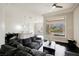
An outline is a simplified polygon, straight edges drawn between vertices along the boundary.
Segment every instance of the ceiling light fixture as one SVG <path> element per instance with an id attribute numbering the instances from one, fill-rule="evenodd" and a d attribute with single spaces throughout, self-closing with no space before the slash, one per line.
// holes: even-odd
<path id="1" fill-rule="evenodd" d="M 55 2 L 52 6 L 52 8 L 63 8 L 63 6 L 60 6 L 56 3 Z"/>
<path id="2" fill-rule="evenodd" d="M 56 6 L 51 7 L 54 8 L 56 8 Z"/>

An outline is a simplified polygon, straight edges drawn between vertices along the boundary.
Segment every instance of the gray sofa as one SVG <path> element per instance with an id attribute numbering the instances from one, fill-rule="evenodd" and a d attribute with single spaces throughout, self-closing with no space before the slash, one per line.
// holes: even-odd
<path id="1" fill-rule="evenodd" d="M 16 38 L 14 39 L 25 46 L 29 47 L 33 49 L 38 49 L 42 46 L 43 42 L 42 44 L 42 39 L 35 36 L 24 39 L 22 39 L 18 38 L 18 34 L 12 33 L 14 34 L 7 33 L 9 34 L 6 34 L 5 40 L 5 44 L 12 45 L 10 41 L 11 41 L 11 38 L 12 40 L 14 36 Z M 16 46 L 16 45 L 15 44 L 15 46 Z"/>
<path id="2" fill-rule="evenodd" d="M 65 56 L 79 56 L 79 54 L 74 52 L 69 51 L 65 51 Z"/>
<path id="3" fill-rule="evenodd" d="M 41 47 L 43 43 L 41 38 L 37 38 L 32 37 L 24 39 L 19 39 L 18 42 L 19 42 L 25 46 L 29 47 L 33 49 L 37 49 L 37 50 Z"/>
<path id="4" fill-rule="evenodd" d="M 9 41 L 9 43 L 2 45 L 0 51 L 0 56 L 47 56 L 51 54 L 47 54 L 44 52 L 38 51 L 38 48 L 42 45 L 42 41 L 41 38 L 36 39 L 38 38 L 35 39 L 34 37 L 30 37 L 32 38 L 23 39 L 11 38 Z"/>
<path id="5" fill-rule="evenodd" d="M 44 53 L 46 52 L 37 51 L 39 50 L 28 48 L 30 47 L 25 47 L 19 44 L 17 47 L 18 48 L 13 47 L 9 45 L 2 45 L 1 49 L 0 50 L 0 56 L 52 56 L 49 54 Z"/>

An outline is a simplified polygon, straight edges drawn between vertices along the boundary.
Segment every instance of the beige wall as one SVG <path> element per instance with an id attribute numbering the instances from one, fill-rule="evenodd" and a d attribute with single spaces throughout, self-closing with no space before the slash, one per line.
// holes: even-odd
<path id="1" fill-rule="evenodd" d="M 4 17 L 5 19 L 4 14 L 3 5 L 0 4 L 0 48 L 3 43 L 4 45 L 5 40 L 5 36 L 4 25 Z"/>
<path id="2" fill-rule="evenodd" d="M 7 32 L 12 33 L 20 33 L 21 31 L 28 32 L 34 32 L 35 31 L 34 26 L 34 24 L 41 23 L 43 24 L 43 16 L 40 15 L 32 11 L 28 10 L 26 9 L 28 8 L 24 8 L 24 7 L 19 5 L 15 6 L 8 4 L 10 5 L 6 4 L 0 4 L 0 48 L 1 46 L 1 45 L 5 43 L 5 33 L 9 33 Z M 24 25 L 24 29 L 23 27 Z"/>
<path id="3" fill-rule="evenodd" d="M 6 24 L 5 22 L 6 26 L 6 32 L 12 32 L 10 33 L 16 32 L 14 33 L 23 32 L 21 31 L 28 33 L 28 32 L 32 32 L 33 34 L 34 30 L 34 24 L 37 23 L 43 23 L 43 17 L 42 16 L 37 14 L 32 11 L 28 10 L 27 8 L 23 8 L 23 6 L 18 5 L 14 5 L 8 4 L 10 5 L 5 5 L 5 12 L 6 18 L 5 16 L 6 20 Z"/>
<path id="4" fill-rule="evenodd" d="M 74 19 L 74 38 L 77 42 L 77 46 L 79 47 L 79 5 L 74 11 L 74 15 L 73 13 Z"/>
<path id="5" fill-rule="evenodd" d="M 44 35 L 45 39 L 50 39 L 56 41 L 67 42 L 67 39 L 73 39 L 71 40 L 75 39 L 73 37 L 73 12 L 69 12 L 63 13 L 63 11 L 58 11 L 60 12 L 56 14 L 54 13 L 53 15 L 47 14 L 51 16 L 44 16 Z M 52 35 L 48 35 L 46 32 L 46 20 L 55 19 L 53 18 L 57 18 L 60 17 L 58 18 L 63 17 L 61 16 L 65 17 L 65 22 L 66 26 L 65 27 L 65 31 L 66 37 L 65 38 L 59 37 L 53 37 Z"/>

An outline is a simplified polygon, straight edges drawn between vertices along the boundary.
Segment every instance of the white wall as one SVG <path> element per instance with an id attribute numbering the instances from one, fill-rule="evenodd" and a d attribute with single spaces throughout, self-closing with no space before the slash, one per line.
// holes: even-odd
<path id="1" fill-rule="evenodd" d="M 77 42 L 77 46 L 79 47 L 79 5 L 74 11 L 74 15 L 73 13 L 74 19 L 74 38 Z"/>
<path id="2" fill-rule="evenodd" d="M 28 32 L 34 32 L 34 24 L 37 23 L 43 23 L 43 17 L 37 14 L 32 11 L 28 10 L 28 8 L 26 8 L 20 5 L 9 5 L 11 4 L 5 6 L 5 8 L 6 22 L 5 25 L 6 23 L 6 32 L 12 32 L 10 33 L 15 32 L 15 33 L 18 32 L 23 32 L 21 31 Z M 24 26 L 24 27 L 23 28 L 23 26 Z"/>
<path id="3" fill-rule="evenodd" d="M 4 17 L 5 19 L 4 14 L 3 6 L 0 4 L 0 47 L 1 49 L 1 45 L 4 44 L 5 40 L 5 39 L 4 36 L 5 38 L 4 26 Z"/>

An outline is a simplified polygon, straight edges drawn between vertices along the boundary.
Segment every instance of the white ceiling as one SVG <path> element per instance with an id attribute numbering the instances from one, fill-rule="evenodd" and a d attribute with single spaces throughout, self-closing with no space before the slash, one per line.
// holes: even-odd
<path id="1" fill-rule="evenodd" d="M 23 4 L 19 3 L 21 4 L 17 3 L 15 4 L 8 4 L 8 6 L 15 7 L 20 10 L 24 9 L 22 10 L 27 11 L 28 11 L 36 13 L 41 15 L 46 13 L 59 11 L 62 10 L 70 8 L 74 6 L 76 4 L 72 3 L 59 3 L 57 4 L 64 7 L 62 8 L 52 8 L 52 4 L 54 3 L 25 3 Z"/>

